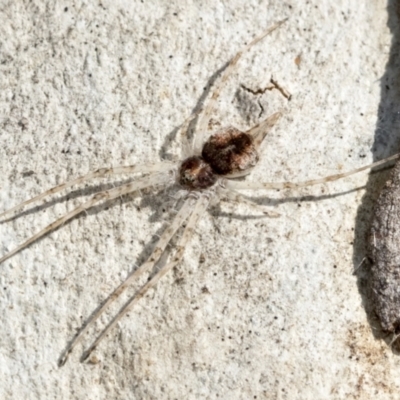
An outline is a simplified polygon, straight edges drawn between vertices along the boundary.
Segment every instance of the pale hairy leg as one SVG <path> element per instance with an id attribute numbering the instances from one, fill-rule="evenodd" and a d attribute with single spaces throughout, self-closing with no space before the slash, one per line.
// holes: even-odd
<path id="1" fill-rule="evenodd" d="M 80 184 L 95 178 L 101 178 L 114 175 L 121 174 L 150 173 L 166 171 L 173 168 L 175 164 L 166 161 L 162 162 L 139 165 L 124 166 L 107 168 L 102 168 L 61 184 L 50 189 L 9 209 L 0 214 L 0 219 L 6 215 L 21 209 L 27 205 L 41 200 L 48 196 L 52 195 L 72 186 Z"/>
<path id="2" fill-rule="evenodd" d="M 168 175 L 156 173 L 149 176 L 138 178 L 138 180 L 106 191 L 95 194 L 91 199 L 67 213 L 31 237 L 16 248 L 0 258 L 0 264 L 51 231 L 55 229 L 69 220 L 103 200 L 111 200 L 126 194 L 139 190 L 159 185 L 168 182 Z"/>
<path id="3" fill-rule="evenodd" d="M 87 322 L 85 326 L 79 331 L 78 335 L 74 338 L 59 361 L 59 366 L 64 365 L 69 355 L 81 340 L 83 336 L 94 323 L 98 319 L 114 300 L 116 300 L 129 285 L 143 274 L 152 270 L 154 266 L 158 261 L 176 232 L 183 224 L 190 214 L 193 208 L 194 198 L 188 198 L 178 212 L 169 227 L 165 229 L 155 246 L 153 251 L 148 258 L 139 268 L 132 272 L 124 282 L 112 293 L 101 307 Z"/>
<path id="4" fill-rule="evenodd" d="M 199 121 L 197 132 L 193 142 L 193 147 L 195 154 L 200 153 L 204 142 L 204 138 L 207 131 L 210 119 L 218 98 L 228 79 L 234 71 L 241 56 L 245 53 L 252 47 L 283 24 L 288 19 L 284 19 L 266 30 L 259 36 L 254 39 L 233 57 L 226 68 L 223 72 L 218 83 L 215 88 L 212 95 L 204 109 L 203 114 Z"/>
<path id="5" fill-rule="evenodd" d="M 251 137 L 256 148 L 258 150 L 261 144 L 266 136 L 280 118 L 282 114 L 281 112 L 276 112 L 244 133 Z"/>
<path id="6" fill-rule="evenodd" d="M 182 144 L 182 158 L 184 159 L 194 154 L 191 152 L 193 151 L 189 142 L 188 135 L 188 130 L 191 123 L 202 111 L 202 109 L 199 109 L 199 110 L 191 114 L 184 122 L 180 128 Z"/>
<path id="7" fill-rule="evenodd" d="M 344 173 L 336 174 L 322 178 L 300 182 L 253 182 L 241 181 L 227 180 L 224 186 L 228 189 L 239 190 L 248 190 L 271 189 L 294 189 L 333 181 L 341 179 L 366 170 L 382 165 L 390 161 L 400 158 L 400 153 L 394 155 L 379 161 Z"/>
<path id="8" fill-rule="evenodd" d="M 135 304 L 145 295 L 148 290 L 156 285 L 161 278 L 177 265 L 178 265 L 182 258 L 186 247 L 192 235 L 198 220 L 208 207 L 209 201 L 208 196 L 204 195 L 197 200 L 183 233 L 177 244 L 176 251 L 171 261 L 161 268 L 153 278 L 148 282 L 125 304 L 116 316 L 102 332 L 95 341 L 83 355 L 82 360 L 87 359 L 91 353 L 98 345 L 101 341 L 115 326 L 126 313 L 130 311 Z"/>

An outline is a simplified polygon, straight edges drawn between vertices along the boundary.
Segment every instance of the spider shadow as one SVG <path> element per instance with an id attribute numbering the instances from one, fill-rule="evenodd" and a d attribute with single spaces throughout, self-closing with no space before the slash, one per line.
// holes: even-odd
<path id="1" fill-rule="evenodd" d="M 207 99 L 215 82 L 225 70 L 229 64 L 229 60 L 220 68 L 209 78 L 203 91 L 196 104 L 193 108 L 190 115 L 194 115 L 197 113 L 199 113 L 190 123 L 188 127 L 188 137 L 189 143 L 192 143 L 194 136 L 197 123 L 202 114 L 200 111 L 202 108 L 206 99 Z M 173 160 L 177 157 L 168 151 L 168 147 L 169 149 L 171 143 L 177 139 L 177 135 L 183 125 L 180 125 L 175 128 L 166 136 L 162 145 L 159 151 L 159 155 L 161 159 L 169 160 Z"/>
<path id="2" fill-rule="evenodd" d="M 378 108 L 378 117 L 375 130 L 375 136 L 372 150 L 374 162 L 400 151 L 400 138 L 397 133 L 400 120 L 400 82 L 398 78 L 400 67 L 400 0 L 388 0 L 388 20 L 387 24 L 392 34 L 392 38 L 390 52 L 384 73 L 380 80 L 380 88 L 381 96 Z M 373 336 L 377 339 L 382 339 L 389 345 L 393 336 L 383 332 L 374 310 L 370 284 L 371 280 L 371 272 L 369 263 L 362 262 L 368 254 L 368 236 L 373 217 L 374 206 L 385 183 L 388 179 L 390 172 L 386 171 L 378 175 L 370 175 L 362 201 L 357 211 L 353 252 L 353 262 L 358 288 Z M 396 354 L 400 354 L 398 349 L 392 349 Z M 360 262 L 364 265 L 359 268 Z"/>
<path id="3" fill-rule="evenodd" d="M 240 85 L 237 89 L 235 93 L 235 98 L 236 108 L 241 118 L 245 121 L 247 126 L 253 126 L 257 124 L 261 119 L 265 111 L 261 101 L 263 93 L 251 93 L 245 90 L 243 85 Z"/>
<path id="4" fill-rule="evenodd" d="M 272 211 L 274 211 L 274 208 L 280 205 L 288 203 L 297 203 L 300 208 L 302 202 L 315 202 L 322 201 L 339 197 L 344 196 L 365 188 L 364 186 L 361 187 L 355 188 L 333 194 L 317 195 L 291 196 L 279 198 L 274 198 L 263 196 L 243 196 L 244 198 L 254 202 L 255 206 L 270 206 Z M 266 215 L 250 216 L 227 212 L 223 212 L 219 206 L 212 207 L 214 211 L 211 215 L 225 218 L 227 217 L 244 221 L 248 220 L 252 220 L 263 218 L 270 218 Z M 231 204 L 233 202 L 228 202 Z"/>

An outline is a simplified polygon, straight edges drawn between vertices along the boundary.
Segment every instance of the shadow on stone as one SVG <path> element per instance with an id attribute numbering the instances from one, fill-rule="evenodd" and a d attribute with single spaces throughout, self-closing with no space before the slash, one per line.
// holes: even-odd
<path id="1" fill-rule="evenodd" d="M 400 150 L 400 29 L 400 0 L 389 0 L 387 8 L 388 12 L 388 26 L 392 35 L 389 55 L 384 74 L 380 80 L 381 97 L 378 109 L 378 116 L 376 124 L 374 143 L 372 149 L 374 162 L 396 153 Z M 370 264 L 365 261 L 359 269 L 361 261 L 368 253 L 368 237 L 374 214 L 374 206 L 385 183 L 389 178 L 391 172 L 387 170 L 379 174 L 370 175 L 361 204 L 357 212 L 354 243 L 353 261 L 358 287 L 371 329 L 372 333 L 376 339 L 383 339 L 389 345 L 393 339 L 393 335 L 383 332 L 372 301 L 370 288 L 371 272 Z M 392 349 L 397 352 L 396 345 Z"/>

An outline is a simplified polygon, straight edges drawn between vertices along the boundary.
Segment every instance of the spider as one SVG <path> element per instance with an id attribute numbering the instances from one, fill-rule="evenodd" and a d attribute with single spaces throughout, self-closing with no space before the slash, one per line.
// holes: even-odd
<path id="1" fill-rule="evenodd" d="M 177 183 L 180 187 L 180 200 L 183 204 L 170 224 L 161 235 L 148 259 L 128 276 L 115 290 L 80 330 L 59 359 L 59 366 L 64 365 L 69 355 L 94 323 L 116 298 L 135 280 L 141 275 L 146 273 L 150 274 L 179 229 L 183 227 L 183 232 L 177 241 L 174 252 L 163 266 L 136 293 L 122 308 L 91 345 L 83 354 L 81 360 L 86 360 L 101 341 L 127 312 L 166 274 L 182 260 L 185 248 L 191 237 L 197 222 L 209 205 L 223 200 L 246 203 L 261 210 L 268 217 L 278 217 L 279 215 L 245 198 L 236 189 L 271 189 L 298 188 L 339 179 L 376 166 L 399 157 L 397 155 L 352 171 L 314 180 L 297 183 L 286 182 L 270 183 L 239 181 L 234 179 L 249 174 L 259 160 L 258 150 L 266 135 L 277 122 L 282 113 L 278 111 L 246 132 L 242 132 L 233 127 L 224 128 L 213 134 L 206 141 L 205 137 L 212 112 L 221 91 L 243 54 L 284 23 L 286 19 L 273 25 L 248 44 L 231 59 L 221 76 L 219 82 L 204 109 L 195 113 L 182 124 L 181 132 L 183 160 L 177 164 L 165 161 L 146 165 L 134 165 L 100 169 L 54 187 L 3 212 L 0 217 L 21 210 L 24 206 L 36 202 L 70 187 L 92 179 L 129 173 L 139 175 L 136 180 L 96 194 L 92 198 L 61 217 L 25 241 L 0 259 L 2 263 L 40 238 L 86 210 L 103 201 L 108 201 L 142 189 L 159 187 Z M 198 131 L 189 144 L 187 132 L 192 121 L 199 116 Z"/>

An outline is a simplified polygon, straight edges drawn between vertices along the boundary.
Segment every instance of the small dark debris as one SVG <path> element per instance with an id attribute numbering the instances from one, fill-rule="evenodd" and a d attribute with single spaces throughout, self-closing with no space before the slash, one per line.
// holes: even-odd
<path id="1" fill-rule="evenodd" d="M 36 173 L 32 170 L 28 170 L 30 171 L 23 172 L 22 175 L 23 178 L 29 177 L 35 174 Z"/>

